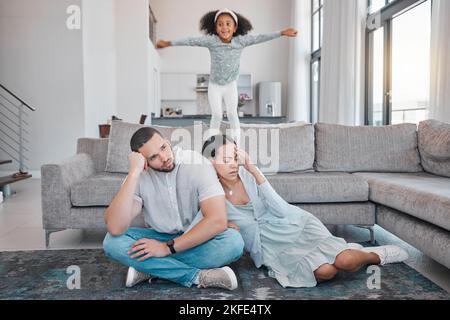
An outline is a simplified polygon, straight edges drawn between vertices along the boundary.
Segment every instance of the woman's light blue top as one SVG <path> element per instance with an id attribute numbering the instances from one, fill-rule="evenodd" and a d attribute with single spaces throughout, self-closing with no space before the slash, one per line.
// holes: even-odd
<path id="1" fill-rule="evenodd" d="M 225 85 L 237 80 L 239 75 L 240 63 L 240 59 L 242 51 L 245 47 L 272 40 L 281 36 L 281 31 L 272 33 L 257 35 L 256 36 L 250 35 L 237 36 L 233 37 L 230 43 L 223 43 L 218 35 L 210 35 L 177 40 L 171 41 L 172 46 L 194 46 L 205 47 L 209 49 L 211 57 L 211 61 L 210 82 L 220 85 Z"/>
<path id="2" fill-rule="evenodd" d="M 282 225 L 290 229 L 290 226 L 295 226 L 295 230 L 302 230 L 307 221 L 312 215 L 308 212 L 298 207 L 291 205 L 280 197 L 267 180 L 262 185 L 257 185 L 255 178 L 244 167 L 240 167 L 239 174 L 250 200 L 249 204 L 242 206 L 236 206 L 227 200 L 226 202 L 227 206 L 228 220 L 235 222 L 239 225 L 241 234 L 245 243 L 245 248 L 250 254 L 255 264 L 258 269 L 263 263 L 263 253 L 261 245 L 261 233 L 265 230 L 267 225 L 277 225 L 283 229 Z M 286 239 L 277 239 L 273 241 L 282 243 Z"/>

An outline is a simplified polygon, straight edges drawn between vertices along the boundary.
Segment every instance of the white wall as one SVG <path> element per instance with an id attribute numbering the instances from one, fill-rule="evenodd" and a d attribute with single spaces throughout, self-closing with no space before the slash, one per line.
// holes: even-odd
<path id="1" fill-rule="evenodd" d="M 116 80 L 115 31 L 115 9 L 114 2 L 110 0 L 82 0 L 83 24 L 82 30 L 83 36 L 84 87 L 85 130 L 85 137 L 99 137 L 99 132 L 98 125 L 107 123 L 111 116 L 116 113 Z"/>
<path id="2" fill-rule="evenodd" d="M 149 39 L 148 42 L 148 62 L 149 60 L 148 68 L 148 73 L 149 77 L 148 88 L 149 88 L 148 93 L 149 109 L 147 113 L 148 117 L 146 123 L 147 124 L 151 124 L 151 112 L 155 113 L 156 118 L 160 116 L 161 104 L 161 63 L 159 54 Z"/>
<path id="3" fill-rule="evenodd" d="M 149 0 L 158 22 L 157 27 L 157 35 L 159 39 L 171 40 L 193 36 L 200 36 L 199 23 L 201 16 L 211 10 L 227 7 L 240 13 L 249 19 L 254 27 L 253 34 L 266 33 L 281 30 L 290 26 L 291 18 L 291 0 L 202 0 L 189 1 L 181 0 Z M 246 48 L 243 52 L 241 62 L 241 73 L 251 73 L 253 77 L 253 83 L 255 87 L 258 82 L 265 81 L 281 81 L 283 89 L 282 96 L 283 110 L 286 115 L 286 91 L 288 79 L 289 43 L 290 39 L 284 38 Z M 210 73 L 210 58 L 208 50 L 204 48 L 186 47 L 173 47 L 158 51 L 161 57 L 161 72 L 200 73 Z M 254 112 L 255 100 L 244 110 Z M 255 99 L 257 91 L 254 87 L 254 93 Z"/>
<path id="4" fill-rule="evenodd" d="M 116 99 L 117 113 L 120 118 L 130 122 L 138 122 L 141 114 L 147 114 L 149 110 L 149 102 L 148 98 L 149 82 L 148 68 L 149 60 L 148 46 L 149 42 L 148 0 L 114 0 L 116 16 L 115 24 L 116 58 Z"/>
<path id="5" fill-rule="evenodd" d="M 138 122 L 140 115 L 158 111 L 160 107 L 158 100 L 159 73 L 159 56 L 148 38 L 148 0 L 40 0 L 36 1 L 22 0 L 0 0 L 0 82 L 38 109 L 30 115 L 28 166 L 34 174 L 38 174 L 42 164 L 57 163 L 75 154 L 77 139 L 85 136 L 98 137 L 98 124 L 104 123 L 114 114 L 127 121 Z M 82 10 L 82 28 L 78 30 L 69 30 L 66 26 L 66 20 L 69 16 L 66 12 L 68 5 L 79 5 Z M 18 168 L 17 164 L 2 166 L 0 170 L 15 172 Z M 5 155 L 0 153 L 0 159 L 10 159 Z"/>
<path id="6" fill-rule="evenodd" d="M 75 153 L 77 138 L 84 135 L 83 82 L 82 41 L 82 30 L 68 30 L 66 26 L 67 15 L 66 10 L 69 5 L 81 5 L 81 0 L 41 0 L 37 1 L 19 0 L 0 0 L 0 82 L 37 109 L 37 111 L 31 113 L 28 119 L 29 125 L 28 165 L 33 170 L 39 170 L 42 163 L 53 163 L 58 162 L 70 155 Z M 17 169 L 17 165 L 3 166 L 0 170 Z M 10 158 L 1 154 L 0 158 Z"/>
<path id="7" fill-rule="evenodd" d="M 159 94 L 159 56 L 149 38 L 148 0 L 135 0 L 131 1 L 123 0 L 83 0 L 83 36 L 86 122 L 86 136 L 98 137 L 98 124 L 105 123 L 113 114 L 129 122 L 138 122 L 142 114 L 147 114 L 150 121 L 151 112 L 156 112 L 161 108 L 158 102 Z"/>

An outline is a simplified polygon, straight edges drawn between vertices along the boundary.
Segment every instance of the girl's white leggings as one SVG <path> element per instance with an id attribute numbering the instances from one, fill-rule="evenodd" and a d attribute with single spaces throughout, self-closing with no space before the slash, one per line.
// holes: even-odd
<path id="1" fill-rule="evenodd" d="M 228 119 L 230 123 L 231 130 L 228 132 L 223 132 L 231 136 L 239 145 L 240 131 L 240 125 L 237 108 L 238 106 L 238 97 L 237 82 L 234 81 L 226 85 L 220 85 L 210 82 L 208 89 L 208 96 L 212 117 L 211 119 L 209 136 L 217 134 L 221 134 L 220 127 L 223 116 L 222 104 L 222 100 L 224 100 Z"/>

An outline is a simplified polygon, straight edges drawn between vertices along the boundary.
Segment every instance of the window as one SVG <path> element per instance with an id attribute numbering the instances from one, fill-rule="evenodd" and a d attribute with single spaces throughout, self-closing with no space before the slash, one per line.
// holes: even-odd
<path id="1" fill-rule="evenodd" d="M 424 3 L 401 15 L 393 19 L 392 24 L 392 85 L 391 108 L 392 112 L 391 121 L 392 124 L 403 123 L 407 122 L 418 123 L 428 118 L 428 114 L 430 85 L 430 69 L 431 1 L 425 1 Z"/>
<path id="2" fill-rule="evenodd" d="M 373 32 L 372 39 L 372 46 L 373 46 L 371 58 L 372 58 L 372 69 L 370 73 L 370 78 L 369 80 L 371 84 L 371 89 L 368 93 L 371 101 L 370 110 L 371 115 L 372 113 L 372 125 L 379 126 L 383 125 L 383 108 L 384 72 L 383 74 L 384 66 L 384 28 L 382 27 Z"/>
<path id="3" fill-rule="evenodd" d="M 320 77 L 321 55 L 321 51 L 323 40 L 323 0 L 311 0 L 312 13 L 311 38 L 311 46 L 312 50 L 311 63 L 311 77 L 310 81 L 311 85 L 311 99 L 310 103 L 311 107 L 311 123 L 316 123 L 318 120 L 319 109 L 320 85 Z"/>
<path id="4" fill-rule="evenodd" d="M 378 25 L 371 29 L 367 28 L 367 69 L 366 90 L 367 94 L 366 101 L 366 124 L 375 126 L 404 123 L 418 123 L 428 118 L 429 94 L 430 82 L 429 78 L 430 70 L 431 11 L 431 0 L 368 0 L 369 9 L 368 26 L 373 24 L 369 23 L 376 20 L 373 15 L 378 15 Z"/>
<path id="5" fill-rule="evenodd" d="M 312 104 L 311 107 L 311 115 L 312 123 L 314 123 L 318 122 L 319 99 L 320 81 L 319 83 L 320 71 L 320 67 L 319 60 L 316 61 L 311 64 L 311 96 L 314 98 L 310 100 Z"/>
<path id="6" fill-rule="evenodd" d="M 369 14 L 371 14 L 377 11 L 378 11 L 387 5 L 396 0 L 369 0 L 368 6 L 368 10 Z"/>

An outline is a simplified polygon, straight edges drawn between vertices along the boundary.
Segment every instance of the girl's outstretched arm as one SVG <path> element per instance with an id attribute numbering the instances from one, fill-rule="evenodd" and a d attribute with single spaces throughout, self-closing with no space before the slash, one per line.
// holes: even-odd
<path id="1" fill-rule="evenodd" d="M 288 29 L 267 34 L 262 34 L 254 36 L 252 35 L 248 35 L 242 36 L 240 37 L 240 41 L 245 47 L 265 42 L 275 39 L 282 36 L 295 37 L 296 37 L 298 32 L 296 29 L 292 28 L 288 28 Z"/>
<path id="2" fill-rule="evenodd" d="M 191 37 L 189 38 L 170 41 L 161 40 L 157 42 L 157 48 L 161 48 L 159 49 L 165 48 L 171 46 L 191 46 L 208 47 L 212 44 L 213 38 L 212 36 L 204 36 L 200 37 Z"/>

